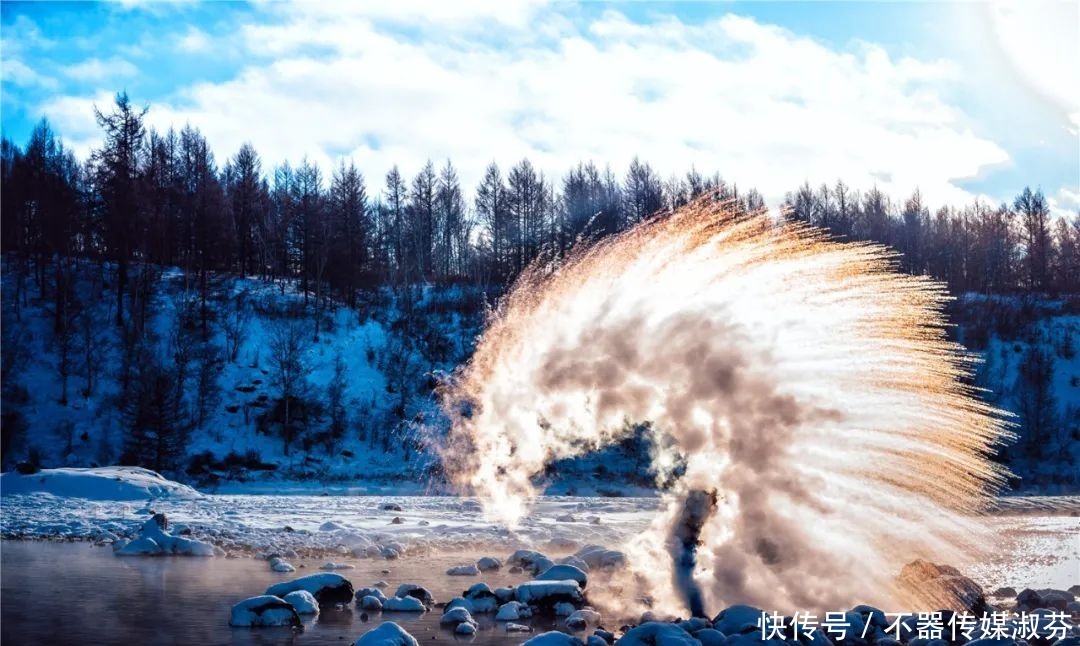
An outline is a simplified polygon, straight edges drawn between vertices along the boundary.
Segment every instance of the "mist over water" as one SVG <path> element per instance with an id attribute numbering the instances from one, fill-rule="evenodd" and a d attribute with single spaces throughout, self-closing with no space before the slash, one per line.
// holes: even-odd
<path id="1" fill-rule="evenodd" d="M 739 601 L 779 610 L 848 608 L 855 603 L 900 603 L 893 579 L 901 566 L 916 556 L 960 566 L 982 540 L 978 511 L 1003 482 L 1004 473 L 987 456 L 1008 434 L 1002 414 L 983 404 L 963 381 L 972 359 L 945 337 L 942 306 L 947 296 L 938 283 L 892 271 L 889 253 L 876 245 L 831 243 L 817 230 L 791 223 L 778 224 L 764 214 L 737 217 L 727 205 L 704 200 L 578 251 L 557 268 L 537 264 L 524 274 L 494 312 L 472 358 L 447 387 L 443 401 L 454 423 L 442 456 L 456 485 L 483 498 L 487 514 L 513 527 L 537 492 L 532 479 L 554 460 L 584 454 L 617 440 L 643 420 L 671 440 L 657 443 L 653 461 L 661 481 L 676 478 L 650 528 L 626 545 L 630 566 L 608 590 L 589 590 L 592 602 L 627 608 L 628 602 L 647 597 L 657 611 L 687 614 L 698 590 L 708 611 Z M 692 521 L 700 525 L 690 573 L 685 568 L 686 510 L 692 492 L 716 492 L 716 507 Z"/>

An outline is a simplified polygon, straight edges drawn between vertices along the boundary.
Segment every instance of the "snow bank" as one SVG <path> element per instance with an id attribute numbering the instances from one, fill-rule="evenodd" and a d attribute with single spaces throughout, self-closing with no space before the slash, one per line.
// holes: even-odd
<path id="1" fill-rule="evenodd" d="M 301 626 L 300 619 L 294 607 L 277 596 L 264 595 L 243 600 L 232 607 L 229 624 L 235 627 L 248 627 Z"/>
<path id="2" fill-rule="evenodd" d="M 394 622 L 385 622 L 360 637 L 352 646 L 419 646 L 417 640 L 400 626 Z"/>
<path id="3" fill-rule="evenodd" d="M 352 601 L 354 594 L 352 583 L 339 574 L 327 572 L 310 575 L 279 583 L 271 586 L 266 590 L 266 594 L 280 597 L 297 590 L 305 590 L 313 595 L 320 604 L 345 603 Z"/>
<path id="4" fill-rule="evenodd" d="M 43 469 L 34 474 L 24 475 L 14 472 L 0 473 L 0 494 L 47 493 L 55 496 L 96 500 L 145 500 L 153 498 L 170 498 L 187 499 L 200 498 L 201 494 L 189 486 L 169 480 L 155 472 L 137 467 L 114 466 L 114 467 Z"/>

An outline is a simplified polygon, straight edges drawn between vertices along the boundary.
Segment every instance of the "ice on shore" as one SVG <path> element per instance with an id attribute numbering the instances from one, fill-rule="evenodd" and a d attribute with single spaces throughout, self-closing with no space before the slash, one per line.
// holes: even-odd
<path id="1" fill-rule="evenodd" d="M 33 493 L 46 493 L 54 496 L 96 500 L 135 501 L 162 498 L 195 499 L 203 496 L 189 486 L 166 479 L 154 471 L 138 467 L 110 466 L 112 467 L 42 469 L 35 473 L 24 475 L 14 472 L 0 473 L 0 493 L 4 496 Z"/>
<path id="2" fill-rule="evenodd" d="M 260 627 L 297 626 L 301 625 L 299 615 L 293 606 L 281 598 L 273 595 L 263 595 L 246 599 L 233 606 L 231 610 L 229 625 L 236 627 Z"/>

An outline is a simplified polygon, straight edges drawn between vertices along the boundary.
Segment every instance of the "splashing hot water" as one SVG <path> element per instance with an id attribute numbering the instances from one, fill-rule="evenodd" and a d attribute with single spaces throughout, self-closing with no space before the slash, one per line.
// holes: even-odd
<path id="1" fill-rule="evenodd" d="M 955 563 L 980 529 L 971 515 L 1002 482 L 1003 474 L 986 456 L 1007 433 L 1000 413 L 980 402 L 962 380 L 971 360 L 944 336 L 941 308 L 948 295 L 932 280 L 895 273 L 882 246 L 833 243 L 811 227 L 771 221 L 765 214 L 737 217 L 726 204 L 701 201 L 577 252 L 554 271 L 537 264 L 524 273 L 493 315 L 471 361 L 456 376 L 444 397 L 454 422 L 443 458 L 456 483 L 484 498 L 486 512 L 513 526 L 537 492 L 532 480 L 552 460 L 586 453 L 619 439 L 636 422 L 646 421 L 671 438 L 652 458 L 661 478 L 671 478 L 675 464 L 685 463 L 651 528 L 626 547 L 631 557 L 620 604 L 639 592 L 681 591 L 654 599 L 657 610 L 686 613 L 698 588 L 708 609 L 740 601 L 782 610 L 850 607 L 848 603 L 893 601 L 893 578 L 904 561 L 922 555 Z M 688 573 L 680 560 L 688 504 L 703 492 L 716 492 L 716 507 L 696 518 L 696 570 Z M 460 414 L 462 400 L 470 402 L 470 415 Z M 592 591 L 593 603 L 605 603 L 600 592 Z"/>

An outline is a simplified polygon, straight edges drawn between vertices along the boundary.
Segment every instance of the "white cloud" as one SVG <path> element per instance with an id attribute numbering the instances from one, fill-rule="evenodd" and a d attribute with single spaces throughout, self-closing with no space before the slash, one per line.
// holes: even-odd
<path id="1" fill-rule="evenodd" d="M 62 72 L 69 77 L 77 80 L 95 82 L 119 78 L 131 77 L 138 73 L 138 69 L 131 62 L 118 58 L 113 58 L 106 60 L 91 58 L 79 63 L 64 67 Z"/>
<path id="2" fill-rule="evenodd" d="M 209 35 L 205 32 L 193 26 L 188 28 L 188 31 L 178 39 L 177 46 L 181 51 L 192 53 L 198 53 L 208 51 L 212 46 L 212 41 Z"/>
<path id="3" fill-rule="evenodd" d="M 1052 215 L 1056 217 L 1071 217 L 1076 215 L 1080 210 L 1080 187 L 1070 189 L 1069 187 L 1061 187 L 1056 193 L 1048 197 L 1048 202 Z"/>
<path id="4" fill-rule="evenodd" d="M 999 145 L 973 132 L 964 114 L 945 99 L 942 87 L 958 73 L 948 62 L 891 57 L 883 48 L 866 42 L 841 51 L 779 28 L 732 14 L 695 26 L 667 17 L 642 26 L 611 10 L 588 24 L 575 27 L 564 6 L 514 5 L 493 17 L 477 6 L 442 3 L 422 6 L 432 11 L 454 11 L 455 16 L 423 15 L 423 37 L 386 25 L 422 14 L 413 4 L 366 3 L 351 11 L 307 3 L 265 6 L 264 21 L 241 28 L 240 39 L 260 57 L 230 81 L 196 84 L 153 106 L 149 119 L 160 128 L 189 122 L 203 129 L 221 157 L 232 154 L 244 141 L 252 141 L 269 164 L 308 157 L 328 167 L 341 152 L 353 157 L 376 188 L 392 163 L 413 174 L 426 159 L 453 159 L 470 188 L 493 158 L 505 167 L 526 156 L 549 175 L 560 175 L 581 158 L 612 162 L 617 173 L 638 153 L 666 176 L 695 166 L 702 171 L 716 170 L 741 186 L 758 186 L 773 204 L 806 179 L 814 183 L 842 178 L 854 186 L 878 185 L 897 196 L 919 187 L 933 202 L 963 202 L 971 197 L 955 183 L 1010 159 Z M 500 27 L 478 35 L 476 30 L 493 23 Z M 62 133 L 69 126 L 50 112 Z"/>
<path id="5" fill-rule="evenodd" d="M 47 89 L 55 89 L 59 86 L 56 79 L 43 75 L 16 58 L 5 58 L 0 66 L 0 72 L 3 82 L 25 87 L 37 86 Z"/>

